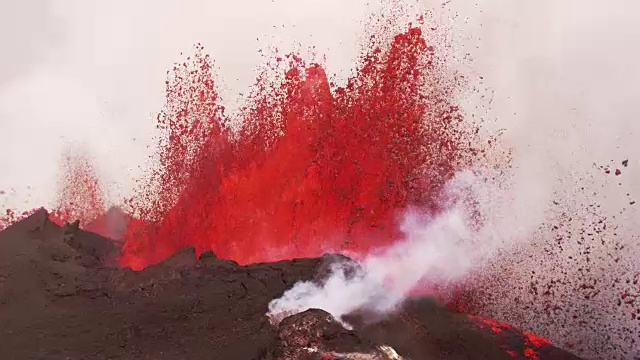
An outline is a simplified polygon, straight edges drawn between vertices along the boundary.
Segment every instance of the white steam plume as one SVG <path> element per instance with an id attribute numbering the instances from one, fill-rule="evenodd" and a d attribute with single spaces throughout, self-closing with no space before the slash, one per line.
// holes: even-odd
<path id="1" fill-rule="evenodd" d="M 526 240 L 537 227 L 541 218 L 535 216 L 527 217 L 527 221 L 521 221 L 522 197 L 516 195 L 520 189 L 516 186 L 507 188 L 502 184 L 492 182 L 489 178 L 467 171 L 458 173 L 446 186 L 444 196 L 450 203 L 446 212 L 432 217 L 426 216 L 418 211 L 410 211 L 405 214 L 401 229 L 405 236 L 403 240 L 389 247 L 368 255 L 361 263 L 355 274 L 349 274 L 353 269 L 346 263 L 332 264 L 331 273 L 323 283 L 298 282 L 280 298 L 272 301 L 269 306 L 269 316 L 276 322 L 284 316 L 314 308 L 324 309 L 338 319 L 356 310 L 368 310 L 380 313 L 392 311 L 406 299 L 414 288 L 423 281 L 441 284 L 461 281 L 469 275 L 480 270 L 501 251 L 506 250 L 522 241 Z"/>

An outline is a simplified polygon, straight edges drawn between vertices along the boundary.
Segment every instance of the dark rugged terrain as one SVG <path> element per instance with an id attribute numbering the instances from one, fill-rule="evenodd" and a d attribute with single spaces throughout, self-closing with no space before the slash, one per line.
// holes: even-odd
<path id="1" fill-rule="evenodd" d="M 42 210 L 0 232 L 0 359 L 352 359 L 579 359 L 548 344 L 540 344 L 513 330 L 491 331 L 490 327 L 468 316 L 451 312 L 428 298 L 407 303 L 401 312 L 377 322 L 368 321 L 364 315 L 352 315 L 346 319 L 355 328 L 348 331 L 326 312 L 314 309 L 288 317 L 274 327 L 266 316 L 268 303 L 300 280 L 317 280 L 336 256 L 240 266 L 233 261 L 217 259 L 212 252 L 203 253 L 198 260 L 192 249 L 186 249 L 164 262 L 139 272 L 114 267 L 118 244 L 111 240 L 79 229 L 77 223 L 60 227 L 49 220 L 47 212 Z"/>

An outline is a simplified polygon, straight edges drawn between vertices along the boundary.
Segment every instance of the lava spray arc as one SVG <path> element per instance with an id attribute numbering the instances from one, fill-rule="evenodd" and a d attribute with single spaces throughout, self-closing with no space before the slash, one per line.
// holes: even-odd
<path id="1" fill-rule="evenodd" d="M 220 257 L 246 263 L 315 256 L 330 251 L 364 252 L 373 247 L 387 245 L 399 236 L 399 215 L 409 207 L 416 206 L 434 213 L 441 211 L 438 196 L 444 184 L 478 151 L 469 147 L 468 136 L 474 131 L 463 124 L 461 112 L 451 101 L 453 88 L 442 80 L 434 48 L 426 43 L 421 28 L 411 27 L 384 46 L 373 46 L 371 51 L 360 58 L 357 74 L 339 88 L 330 82 L 323 68 L 316 64 L 306 65 L 299 57 L 291 55 L 277 60 L 288 63 L 285 75 L 277 79 L 259 78 L 257 88 L 244 109 L 239 129 L 233 129 L 219 101 L 211 71 L 212 62 L 199 45 L 194 55 L 168 73 L 166 106 L 158 118 L 158 126 L 164 132 L 158 147 L 160 163 L 138 194 L 128 203 L 137 217 L 127 228 L 120 264 L 137 269 L 161 261 L 185 246 L 193 246 L 199 251 L 213 250 Z"/>

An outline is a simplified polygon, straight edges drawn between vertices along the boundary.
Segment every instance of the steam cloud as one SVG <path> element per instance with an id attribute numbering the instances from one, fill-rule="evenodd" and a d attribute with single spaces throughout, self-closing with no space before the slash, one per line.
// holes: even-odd
<path id="1" fill-rule="evenodd" d="M 529 237 L 539 224 L 536 220 L 519 221 L 517 211 L 523 198 L 514 193 L 519 188 L 492 181 L 489 177 L 470 171 L 460 171 L 445 187 L 443 198 L 448 202 L 448 211 L 431 217 L 416 209 L 406 212 L 401 227 L 405 239 L 387 248 L 376 251 L 366 256 L 354 273 L 351 264 L 342 262 L 332 264 L 330 276 L 321 284 L 310 282 L 300 282 L 269 304 L 269 316 L 275 323 L 283 316 L 319 307 L 338 318 L 357 310 L 368 310 L 383 314 L 392 311 L 400 305 L 421 282 L 442 284 L 459 282 L 474 272 L 479 271 L 501 251 L 506 250 Z"/>

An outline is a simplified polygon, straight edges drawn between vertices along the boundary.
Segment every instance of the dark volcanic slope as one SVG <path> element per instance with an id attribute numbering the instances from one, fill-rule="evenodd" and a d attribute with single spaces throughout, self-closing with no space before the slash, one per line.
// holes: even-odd
<path id="1" fill-rule="evenodd" d="M 355 358 L 355 353 L 371 354 L 361 359 L 391 359 L 394 355 L 382 345 L 389 345 L 406 359 L 525 359 L 527 354 L 531 359 L 578 359 L 549 345 L 533 349 L 529 341 L 515 331 L 506 330 L 497 335 L 464 315 L 452 313 L 431 301 L 423 300 L 408 304 L 401 313 L 378 323 L 363 322 L 363 315 L 354 315 L 349 319 L 356 329 L 347 331 L 328 314 L 320 310 L 312 310 L 286 318 L 276 327 L 272 326 L 265 315 L 269 301 L 281 294 L 299 280 L 311 280 L 336 257 L 330 256 L 240 267 L 233 261 L 219 260 L 210 252 L 196 259 L 192 249 L 187 249 L 161 264 L 136 272 L 104 266 L 112 263 L 116 248 L 111 240 L 78 229 L 75 223 L 62 228 L 49 221 L 46 211 L 42 210 L 0 233 L 0 359 L 338 359 Z"/>

